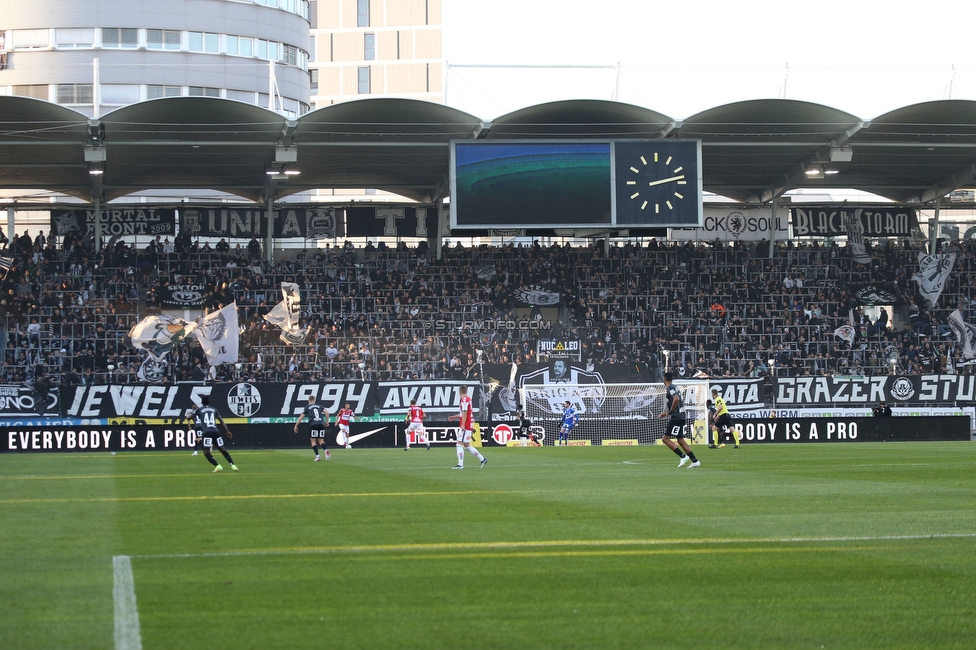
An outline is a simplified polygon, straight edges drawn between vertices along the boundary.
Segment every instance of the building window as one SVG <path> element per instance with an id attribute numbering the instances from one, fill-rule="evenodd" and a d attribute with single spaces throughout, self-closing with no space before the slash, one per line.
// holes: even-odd
<path id="1" fill-rule="evenodd" d="M 188 32 L 188 50 L 194 52 L 219 53 L 219 35 L 215 33 L 195 32 Z"/>
<path id="2" fill-rule="evenodd" d="M 47 84 L 35 84 L 31 85 L 14 85 L 12 88 L 12 94 L 16 96 L 28 97 L 45 100 L 49 100 L 49 88 Z"/>
<path id="3" fill-rule="evenodd" d="M 252 91 L 244 91 L 227 89 L 225 98 L 238 101 L 253 105 L 255 104 L 255 93 Z"/>
<path id="4" fill-rule="evenodd" d="M 160 85 L 147 85 L 147 99 L 153 99 L 165 97 L 177 97 L 182 95 L 182 87 L 178 86 Z"/>
<path id="5" fill-rule="evenodd" d="M 93 97 L 92 84 L 57 84 L 57 103 L 62 104 L 93 104 Z"/>
<path id="6" fill-rule="evenodd" d="M 12 30 L 12 45 L 14 49 L 30 49 L 45 48 L 49 46 L 49 29 L 28 29 L 26 30 Z"/>
<path id="7" fill-rule="evenodd" d="M 281 44 L 281 55 L 279 60 L 283 63 L 294 66 L 298 65 L 298 48 L 289 45 Z"/>
<path id="8" fill-rule="evenodd" d="M 189 96 L 193 96 L 220 97 L 220 88 L 204 87 L 190 86 L 188 89 Z"/>
<path id="9" fill-rule="evenodd" d="M 357 0 L 357 26 L 362 27 L 367 27 L 370 25 L 369 20 L 369 0 Z"/>
<path id="10" fill-rule="evenodd" d="M 313 95 L 318 93 L 319 75 L 319 71 L 317 68 L 310 71 L 310 93 Z"/>
<path id="11" fill-rule="evenodd" d="M 102 48 L 113 48 L 134 49 L 138 47 L 138 30 L 133 28 L 102 28 Z"/>
<path id="12" fill-rule="evenodd" d="M 80 48 L 89 48 L 93 47 L 94 41 L 94 30 L 91 28 L 73 28 L 69 29 L 56 29 L 56 46 L 63 49 Z"/>
<path id="13" fill-rule="evenodd" d="M 268 42 L 261 39 L 257 39 L 256 56 L 261 59 L 268 59 Z"/>
<path id="14" fill-rule="evenodd" d="M 225 38 L 225 46 L 224 50 L 226 54 L 231 55 L 239 55 L 239 39 L 237 36 L 227 35 L 223 38 Z"/>
<path id="15" fill-rule="evenodd" d="M 375 34 L 364 34 L 364 60 L 375 60 Z"/>
<path id="16" fill-rule="evenodd" d="M 181 48 L 181 31 L 150 29 L 147 32 L 147 47 L 150 49 L 157 49 L 177 51 Z"/>
<path id="17" fill-rule="evenodd" d="M 358 68 L 358 94 L 370 94 L 370 66 L 363 66 Z"/>
<path id="18" fill-rule="evenodd" d="M 139 102 L 139 85 L 105 84 L 100 85 L 100 103 L 114 105 L 127 105 Z"/>

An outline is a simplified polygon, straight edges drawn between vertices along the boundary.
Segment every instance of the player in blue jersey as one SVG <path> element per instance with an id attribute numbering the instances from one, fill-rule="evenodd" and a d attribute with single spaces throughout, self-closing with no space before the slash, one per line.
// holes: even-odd
<path id="1" fill-rule="evenodd" d="M 570 401 L 564 401 L 564 406 L 561 423 L 558 436 L 557 446 L 563 445 L 564 446 L 568 445 L 568 436 L 579 420 L 577 412 L 571 405 Z"/>

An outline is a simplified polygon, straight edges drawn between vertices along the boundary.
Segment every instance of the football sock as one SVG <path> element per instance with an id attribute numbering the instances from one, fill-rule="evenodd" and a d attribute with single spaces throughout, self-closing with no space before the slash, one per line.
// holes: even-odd
<path id="1" fill-rule="evenodd" d="M 206 450 L 205 449 L 204 454 L 207 459 L 213 466 L 217 466 L 218 464 L 216 460 L 214 458 L 210 450 Z"/>
<path id="2" fill-rule="evenodd" d="M 740 445 L 740 435 L 738 430 L 733 427 L 731 430 L 731 433 L 735 442 L 735 445 L 738 446 Z"/>
<path id="3" fill-rule="evenodd" d="M 472 446 L 470 446 L 466 448 L 470 453 L 476 456 L 479 460 L 483 460 L 483 456 L 482 455 L 477 449 Z"/>
<path id="4" fill-rule="evenodd" d="M 458 465 L 463 466 L 464 452 L 464 446 L 459 444 L 455 447 L 457 447 L 457 451 Z"/>
<path id="5" fill-rule="evenodd" d="M 693 452 L 689 450 L 690 451 L 686 452 L 688 457 L 694 462 L 692 463 L 697 462 L 697 458 Z"/>
<path id="6" fill-rule="evenodd" d="M 316 457 L 320 456 L 319 455 L 319 446 L 317 445 L 312 445 L 312 449 L 315 454 Z"/>
<path id="7" fill-rule="evenodd" d="M 677 447 L 672 451 L 681 458 L 685 458 L 685 453 L 682 451 L 680 447 Z"/>
<path id="8" fill-rule="evenodd" d="M 220 449 L 221 454 L 225 457 L 229 464 L 233 465 L 234 464 L 232 459 L 229 453 L 224 449 Z"/>
<path id="9" fill-rule="evenodd" d="M 717 446 L 719 444 L 720 438 L 719 433 L 716 429 L 713 432 L 713 444 Z"/>

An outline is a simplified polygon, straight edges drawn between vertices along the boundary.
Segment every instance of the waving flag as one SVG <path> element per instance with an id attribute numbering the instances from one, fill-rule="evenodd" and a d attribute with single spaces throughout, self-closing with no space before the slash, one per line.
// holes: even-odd
<path id="1" fill-rule="evenodd" d="M 209 364 L 214 365 L 225 363 L 237 363 L 239 353 L 239 337 L 240 333 L 237 306 L 234 302 L 208 315 L 201 320 L 194 334 L 199 341 L 206 355 Z"/>
<path id="2" fill-rule="evenodd" d="M 976 359 L 976 350 L 974 350 L 974 341 L 976 341 L 976 327 L 964 321 L 961 311 L 957 308 L 948 317 L 949 324 L 956 335 L 960 351 L 964 360 L 968 362 Z"/>
<path id="3" fill-rule="evenodd" d="M 851 345 L 853 345 L 855 338 L 855 331 L 852 325 L 846 324 L 835 329 L 834 335 Z"/>
<path id="4" fill-rule="evenodd" d="M 956 253 L 944 254 L 930 254 L 918 253 L 919 271 L 912 276 L 912 280 L 919 284 L 919 291 L 928 303 L 930 308 L 936 305 L 951 271 L 956 257 Z"/>
<path id="5" fill-rule="evenodd" d="M 282 282 L 281 287 L 283 295 L 283 300 L 273 307 L 271 311 L 263 316 L 266 321 L 281 328 L 280 340 L 291 345 L 299 345 L 304 342 L 311 328 L 299 329 L 299 320 L 301 308 L 300 287 L 294 283 Z"/>
<path id="6" fill-rule="evenodd" d="M 147 316 L 134 326 L 130 330 L 123 338 L 124 344 L 135 349 L 144 350 L 156 360 L 161 362 L 167 353 L 175 349 L 177 345 L 197 328 L 197 324 L 178 318 L 164 314 Z"/>

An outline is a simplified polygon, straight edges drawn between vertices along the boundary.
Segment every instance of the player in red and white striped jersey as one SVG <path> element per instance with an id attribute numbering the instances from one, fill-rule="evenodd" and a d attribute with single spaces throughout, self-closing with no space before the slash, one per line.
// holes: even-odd
<path id="1" fill-rule="evenodd" d="M 419 443 L 421 441 L 426 443 L 427 449 L 430 450 L 430 443 L 423 425 L 423 421 L 425 414 L 422 408 L 416 405 L 416 399 L 412 399 L 410 407 L 406 416 L 406 421 L 409 423 L 406 429 L 406 443 L 405 450 L 409 450 L 411 443 L 411 434 L 415 432 Z"/>
<path id="2" fill-rule="evenodd" d="M 461 386 L 459 390 L 460 395 L 459 414 L 454 416 L 450 416 L 449 420 L 459 420 L 457 447 L 458 464 L 451 469 L 464 469 L 464 454 L 465 448 L 479 459 L 482 469 L 487 464 L 487 460 L 471 443 L 474 426 L 473 421 L 473 406 L 471 398 L 467 394 L 467 386 Z"/>
<path id="3" fill-rule="evenodd" d="M 350 403 L 346 402 L 344 408 L 339 411 L 336 416 L 336 421 L 339 432 L 339 443 L 348 449 L 351 448 L 350 437 L 350 424 L 355 418 L 354 412 L 350 407 Z"/>

